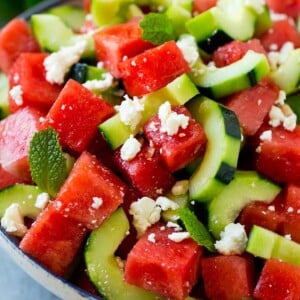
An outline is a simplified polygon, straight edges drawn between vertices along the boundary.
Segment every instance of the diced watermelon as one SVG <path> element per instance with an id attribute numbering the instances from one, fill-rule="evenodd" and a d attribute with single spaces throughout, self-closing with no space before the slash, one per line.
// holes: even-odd
<path id="1" fill-rule="evenodd" d="M 5 27 L 1 29 L 0 34 L 0 68 L 4 73 L 8 74 L 13 64 L 21 53 L 26 52 L 40 52 L 40 49 L 32 33 L 29 25 L 22 19 L 16 18 L 9 22 Z"/>
<path id="2" fill-rule="evenodd" d="M 152 44 L 142 39 L 142 30 L 139 25 L 139 19 L 135 19 L 126 23 L 115 25 L 110 26 L 98 31 L 94 35 L 95 44 L 96 50 L 96 54 L 99 61 L 103 61 L 106 68 L 117 78 L 121 76 L 118 64 L 122 61 L 132 57 L 154 46 Z"/>
<path id="3" fill-rule="evenodd" d="M 299 299 L 300 291 L 300 268 L 298 267 L 282 261 L 274 259 L 268 259 L 265 264 L 254 291 L 254 295 L 255 299 L 266 300 L 272 300 L 295 299 Z"/>
<path id="4" fill-rule="evenodd" d="M 229 97 L 226 101 L 226 105 L 232 110 L 236 113 L 243 131 L 246 136 L 253 136 L 262 125 L 264 120 L 268 114 L 272 106 L 278 98 L 279 92 L 279 87 L 270 80 L 266 78 L 261 81 L 255 86 L 241 91 Z"/>
<path id="5" fill-rule="evenodd" d="M 49 270 L 57 275 L 62 276 L 66 275 L 87 233 L 86 228 L 80 226 L 73 220 L 66 217 L 57 210 L 57 202 L 55 201 L 48 205 L 46 209 L 42 212 L 21 241 L 20 248 L 26 253 L 32 257 L 38 262 Z"/>
<path id="6" fill-rule="evenodd" d="M 173 106 L 172 111 L 178 114 L 183 114 L 189 118 L 188 126 L 185 128 L 180 127 L 177 133 L 172 136 L 165 132 L 161 132 L 161 122 L 157 114 L 147 122 L 144 127 L 144 133 L 146 137 L 159 153 L 167 166 L 172 173 L 184 167 L 189 163 L 204 153 L 206 144 L 206 136 L 201 126 L 191 116 L 188 110 L 183 106 Z"/>
<path id="7" fill-rule="evenodd" d="M 260 41 L 261 40 L 256 39 L 252 39 L 246 42 L 243 42 L 235 40 L 220 47 L 213 53 L 212 58 L 215 63 L 216 67 L 223 67 L 227 65 L 231 64 L 239 60 L 245 55 L 247 51 L 252 50 L 258 53 L 266 54 L 266 52 L 263 46 Z"/>
<path id="8" fill-rule="evenodd" d="M 280 229 L 281 229 L 279 233 L 282 235 L 287 237 L 290 236 L 290 238 L 294 241 L 298 243 L 300 243 L 300 217 L 299 212 L 297 213 L 296 211 L 295 213 L 291 212 L 292 213 L 286 213 L 283 220 L 282 225 Z"/>
<path id="9" fill-rule="evenodd" d="M 166 167 L 163 162 L 160 156 L 153 147 L 150 147 L 147 143 L 143 143 L 143 145 L 139 153 L 132 159 L 128 161 L 121 158 L 121 153 L 120 148 L 115 151 L 114 155 L 115 161 L 120 171 L 123 175 L 127 182 L 131 184 L 141 195 L 150 197 L 155 198 L 169 191 L 175 183 L 175 179 L 170 172 Z"/>
<path id="10" fill-rule="evenodd" d="M 256 164 L 257 170 L 269 178 L 279 183 L 286 182 L 300 182 L 300 126 L 297 126 L 294 131 L 290 131 L 286 130 L 281 127 L 271 128 L 272 136 L 271 140 L 267 140 L 261 141 L 258 154 L 257 152 L 257 160 Z"/>
<path id="11" fill-rule="evenodd" d="M 66 216 L 81 224 L 85 227 L 91 229 L 95 229 L 114 211 L 115 211 L 122 202 L 126 191 L 126 185 L 113 173 L 99 162 L 96 157 L 87 152 L 83 152 L 76 162 L 68 177 L 59 191 L 56 199 L 59 204 L 59 211 Z"/>
<path id="12" fill-rule="evenodd" d="M 200 270 L 200 260 L 204 250 L 191 239 L 186 239 L 180 242 L 174 242 L 167 236 L 173 232 L 173 229 L 167 228 L 162 229 L 161 224 L 157 224 L 148 230 L 139 240 L 129 254 L 125 266 L 125 280 L 126 282 L 146 289 L 168 298 L 179 300 L 184 300 L 191 290 L 193 286 L 197 281 Z M 151 233 L 154 237 L 155 242 L 148 240 Z"/>
<path id="13" fill-rule="evenodd" d="M 289 183 L 286 185 L 285 202 L 285 211 L 288 212 L 296 212 L 294 213 L 300 212 L 300 185 L 298 184 Z"/>
<path id="14" fill-rule="evenodd" d="M 220 255 L 216 256 L 202 258 L 202 274 L 207 297 L 212 300 L 229 300 L 246 298 L 252 296 L 254 285 L 254 268 L 253 261 L 250 257 L 236 256 L 225 256 Z"/>
<path id="15" fill-rule="evenodd" d="M 69 79 L 50 110 L 46 117 L 46 124 L 54 128 L 58 133 L 61 144 L 75 151 L 80 152 L 85 151 L 97 131 L 97 128 L 99 124 L 114 114 L 114 108 L 100 97 L 91 92 L 73 79 Z"/>
<path id="16" fill-rule="evenodd" d="M 119 63 L 119 67 L 125 88 L 128 94 L 132 96 L 141 96 L 159 89 L 165 86 L 179 76 L 189 71 L 189 67 L 175 41 L 168 41 L 168 42 L 153 48 L 147 50 L 140 54 Z"/>
<path id="17" fill-rule="evenodd" d="M 285 14 L 296 19 L 298 16 L 300 12 L 300 1 L 298 0 L 266 0 L 266 2 L 269 8 L 274 12 L 282 14 Z"/>
<path id="18" fill-rule="evenodd" d="M 48 54 L 44 53 L 21 53 L 9 73 L 9 80 L 10 90 L 19 86 L 22 92 L 21 99 L 15 98 L 10 92 L 9 103 L 10 111 L 14 112 L 20 108 L 20 107 L 31 106 L 44 111 L 47 112 L 54 102 L 62 89 L 61 85 L 49 83 L 46 79 L 46 72 L 43 63 Z"/>
<path id="19" fill-rule="evenodd" d="M 0 189 L 2 189 L 11 185 L 18 183 L 22 183 L 22 180 L 19 178 L 10 173 L 3 169 L 2 165 L 0 163 Z"/>
<path id="20" fill-rule="evenodd" d="M 279 49 L 287 42 L 292 42 L 296 48 L 300 47 L 300 34 L 297 30 L 295 24 L 293 24 L 289 19 L 286 19 L 282 20 L 274 21 L 272 27 L 261 36 L 260 37 L 261 42 L 267 52 L 268 51 L 272 50 L 274 46 Z"/>
<path id="21" fill-rule="evenodd" d="M 42 128 L 40 119 L 43 115 L 38 111 L 29 107 L 20 109 L 0 122 L 0 164 L 5 171 L 13 175 L 23 181 L 31 182 L 31 177 L 29 167 L 28 156 L 29 144 L 31 139 L 36 132 Z"/>
<path id="22" fill-rule="evenodd" d="M 211 8 L 216 5 L 217 1 L 218 0 L 197 0 L 193 1 L 193 10 L 194 14 L 198 14 L 203 12 Z"/>

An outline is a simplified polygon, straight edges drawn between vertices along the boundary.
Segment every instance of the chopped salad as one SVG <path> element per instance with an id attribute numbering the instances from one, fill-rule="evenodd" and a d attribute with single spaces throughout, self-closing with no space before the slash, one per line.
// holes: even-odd
<path id="1" fill-rule="evenodd" d="M 55 275 L 63 277 L 102 299 L 175 299 L 258 299 L 267 300 L 300 299 L 300 128 L 298 124 L 300 111 L 300 1 L 256 0 L 85 0 L 75 5 L 66 3 L 32 15 L 28 21 L 15 17 L 0 30 L 0 211 L 1 225 L 6 232 L 18 239 L 20 249 Z"/>

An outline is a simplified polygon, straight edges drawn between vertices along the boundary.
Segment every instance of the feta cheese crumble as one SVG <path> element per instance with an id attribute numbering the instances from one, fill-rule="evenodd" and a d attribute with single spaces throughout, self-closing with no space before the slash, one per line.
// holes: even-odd
<path id="1" fill-rule="evenodd" d="M 191 69 L 193 69 L 193 67 L 199 58 L 199 54 L 197 44 L 195 39 L 194 36 L 193 36 L 189 34 L 185 34 L 180 37 L 180 38 L 176 43 L 179 48 L 181 51 L 185 60 L 188 64 Z"/>
<path id="2" fill-rule="evenodd" d="M 1 220 L 1 226 L 5 229 L 7 233 L 14 235 L 14 236 L 23 237 L 27 231 L 27 228 L 24 223 L 24 217 L 22 216 L 19 204 L 15 203 L 13 203 L 6 209 L 4 214 Z"/>
<path id="3" fill-rule="evenodd" d="M 91 206 L 93 207 L 91 208 L 97 209 L 101 207 L 103 203 L 103 199 L 100 197 L 96 197 L 96 196 L 92 198 L 92 202 L 93 201 Z"/>
<path id="4" fill-rule="evenodd" d="M 21 85 L 17 85 L 13 87 L 9 92 L 9 94 L 14 101 L 16 105 L 21 106 L 23 103 L 23 90 Z"/>
<path id="5" fill-rule="evenodd" d="M 155 233 L 150 233 L 148 236 L 148 241 L 152 242 L 150 243 L 155 243 L 156 242 L 155 237 Z"/>
<path id="6" fill-rule="evenodd" d="M 175 210 L 179 208 L 179 205 L 173 201 L 168 198 L 163 196 L 159 196 L 156 200 L 156 205 L 158 205 L 161 209 L 163 211 L 171 210 Z"/>
<path id="7" fill-rule="evenodd" d="M 286 42 L 281 48 L 279 51 L 271 51 L 268 53 L 268 57 L 270 64 L 272 70 L 276 70 L 279 66 L 285 63 L 289 55 L 294 49 L 294 44 L 291 42 Z"/>
<path id="8" fill-rule="evenodd" d="M 183 195 L 187 193 L 189 188 L 189 181 L 187 180 L 179 180 L 181 181 L 177 181 L 173 187 L 172 186 L 171 192 L 174 196 L 178 196 Z"/>
<path id="9" fill-rule="evenodd" d="M 263 132 L 260 136 L 260 140 L 265 141 L 271 141 L 272 139 L 272 132 L 271 130 L 267 130 Z"/>
<path id="10" fill-rule="evenodd" d="M 132 130 L 136 129 L 142 118 L 142 114 L 140 113 L 144 110 L 144 106 L 140 99 L 134 96 L 132 100 L 128 95 L 124 95 L 124 99 L 119 106 L 115 106 L 115 109 L 119 112 L 120 118 L 120 119 L 124 124 L 129 126 Z"/>
<path id="11" fill-rule="evenodd" d="M 142 145 L 133 135 L 130 135 L 130 136 L 125 142 L 122 146 L 120 152 L 121 150 L 121 156 L 122 160 L 129 161 L 131 160 L 140 152 Z"/>
<path id="12" fill-rule="evenodd" d="M 183 114 L 179 114 L 171 110 L 171 105 L 167 100 L 166 102 L 162 104 L 159 108 L 158 116 L 160 120 L 161 124 L 161 132 L 165 132 L 169 135 L 173 135 L 178 133 L 180 127 L 181 128 L 186 129 L 188 125 L 189 121 L 189 117 Z"/>
<path id="13" fill-rule="evenodd" d="M 50 200 L 50 197 L 48 193 L 44 192 L 43 192 L 38 195 L 35 203 L 35 207 L 36 207 L 40 209 L 44 209 L 46 207 Z"/>
<path id="14" fill-rule="evenodd" d="M 171 240 L 177 243 L 178 243 L 186 239 L 190 238 L 190 233 L 188 232 L 174 232 L 170 234 L 169 233 L 168 238 Z"/>
<path id="15" fill-rule="evenodd" d="M 62 47 L 59 51 L 53 53 L 46 57 L 44 61 L 44 65 L 46 72 L 46 80 L 53 84 L 55 83 L 60 84 L 64 83 L 65 77 L 69 70 L 71 66 L 79 61 L 87 46 L 87 40 L 80 40 L 75 44 L 71 46 Z"/>
<path id="16" fill-rule="evenodd" d="M 106 90 L 111 87 L 112 87 L 113 83 L 113 76 L 109 73 L 104 73 L 103 75 L 102 73 L 103 79 L 97 79 L 89 80 L 83 83 L 83 86 L 88 89 L 92 91 L 102 92 Z"/>
<path id="17" fill-rule="evenodd" d="M 244 226 L 239 223 L 229 223 L 225 228 L 220 234 L 221 239 L 215 242 L 215 247 L 219 253 L 223 254 L 224 255 L 237 255 L 241 254 L 245 251 L 247 242 L 247 236 L 245 231 Z"/>

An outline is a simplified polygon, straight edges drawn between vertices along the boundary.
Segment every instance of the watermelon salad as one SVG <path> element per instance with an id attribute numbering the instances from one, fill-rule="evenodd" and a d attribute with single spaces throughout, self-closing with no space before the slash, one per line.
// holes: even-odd
<path id="1" fill-rule="evenodd" d="M 27 21 L 15 17 L 0 30 L 0 216 L 2 229 L 17 239 L 20 249 L 52 273 L 66 279 L 102 299 L 146 300 L 155 299 L 225 299 L 299 300 L 300 293 L 300 128 L 298 124 L 300 111 L 300 1 L 264 0 L 85 0 L 77 4 L 64 4 L 33 15 Z"/>

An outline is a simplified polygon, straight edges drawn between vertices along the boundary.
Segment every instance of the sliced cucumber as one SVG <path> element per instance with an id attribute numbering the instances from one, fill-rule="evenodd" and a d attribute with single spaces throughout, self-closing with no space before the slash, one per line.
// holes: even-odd
<path id="1" fill-rule="evenodd" d="M 263 5 L 262 12 L 257 15 L 255 26 L 255 35 L 258 36 L 259 36 L 265 32 L 272 27 L 272 22 L 270 13 L 269 9 L 267 5 Z"/>
<path id="2" fill-rule="evenodd" d="M 200 67 L 203 72 L 194 72 L 190 74 L 191 77 L 195 83 L 205 95 L 214 99 L 218 99 L 227 96 L 244 89 L 248 88 L 257 84 L 264 76 L 268 74 L 270 69 L 268 61 L 265 55 L 249 50 L 243 58 L 227 66 L 220 68 L 209 68 L 201 64 Z"/>
<path id="3" fill-rule="evenodd" d="M 98 79 L 102 79 L 102 74 L 108 71 L 104 70 L 106 69 L 99 68 L 95 66 L 89 65 L 85 63 L 76 63 L 76 64 L 72 66 L 71 71 L 70 69 L 69 77 L 81 83 L 83 83 L 89 80 Z"/>
<path id="4" fill-rule="evenodd" d="M 0 120 L 6 117 L 9 113 L 9 105 L 8 98 L 9 88 L 9 84 L 7 76 L 4 73 L 0 72 Z"/>
<path id="5" fill-rule="evenodd" d="M 112 149 L 115 149 L 122 145 L 129 137 L 132 133 L 134 135 L 138 133 L 147 120 L 155 114 L 156 114 L 160 105 L 167 101 L 174 105 L 179 104 L 184 104 L 192 98 L 199 93 L 198 89 L 187 75 L 184 74 L 177 78 L 165 87 L 147 95 L 142 98 L 141 100 L 144 105 L 144 110 L 142 113 L 142 119 L 137 127 L 133 130 L 127 125 L 122 122 L 118 113 L 101 124 L 100 124 L 99 128 L 105 138 Z"/>
<path id="6" fill-rule="evenodd" d="M 42 209 L 36 208 L 35 205 L 38 195 L 43 192 L 37 186 L 21 184 L 15 184 L 17 185 L 10 186 L 0 191 L 0 218 L 2 218 L 6 210 L 11 204 L 16 203 L 19 205 L 22 215 L 32 219 L 34 219 L 38 216 Z"/>
<path id="7" fill-rule="evenodd" d="M 31 23 L 34 35 L 43 50 L 49 52 L 55 52 L 59 50 L 65 46 L 70 46 L 83 39 L 87 41 L 87 47 L 82 57 L 84 58 L 93 59 L 95 58 L 95 48 L 93 39 L 91 35 L 85 34 L 76 34 L 65 24 L 61 18 L 55 15 L 48 14 L 35 14 L 31 16 Z"/>
<path id="8" fill-rule="evenodd" d="M 281 189 L 279 186 L 268 180 L 263 178 L 255 171 L 237 171 L 233 180 L 225 187 L 221 193 L 217 195 L 209 205 L 208 223 L 209 229 L 216 238 L 219 238 L 219 234 L 228 224 L 233 223 L 240 213 L 243 208 L 248 204 L 254 201 L 261 201 L 265 203 L 271 203 L 277 195 Z"/>
<path id="9" fill-rule="evenodd" d="M 297 266 L 300 266 L 300 244 L 299 244 L 280 235 L 271 231 L 256 225 L 254 225 L 250 233 L 250 234 L 246 251 L 254 255 L 255 256 L 267 259 L 274 258 L 290 263 Z"/>
<path id="10" fill-rule="evenodd" d="M 270 74 L 271 79 L 283 90 L 287 93 L 285 94 L 290 94 L 298 90 L 299 86 L 300 76 L 300 49 L 296 49 L 292 51 L 291 51 L 288 56 L 285 62 L 277 69 Z"/>
<path id="11" fill-rule="evenodd" d="M 190 178 L 190 199 L 202 202 L 209 202 L 231 181 L 234 175 L 239 155 L 241 140 L 241 134 L 239 122 L 234 112 L 228 109 L 224 106 L 214 101 L 203 96 L 193 98 L 189 104 L 188 102 L 188 107 L 193 116 L 202 126 L 205 132 L 207 139 L 206 151 L 201 162 Z"/>
<path id="12" fill-rule="evenodd" d="M 73 5 L 59 5 L 61 6 L 56 6 L 46 11 L 46 13 L 52 14 L 61 18 L 66 25 L 70 27 L 73 31 L 79 32 L 83 25 L 84 25 L 86 16 L 86 12 L 81 7 Z"/>
<path id="13" fill-rule="evenodd" d="M 297 124 L 300 124 L 300 92 L 298 92 L 287 96 L 285 103 L 289 105 L 294 113 L 296 114 L 297 118 Z"/>
<path id="14" fill-rule="evenodd" d="M 125 237 L 129 229 L 129 222 L 124 212 L 121 208 L 116 211 L 97 229 L 93 231 L 89 237 L 84 254 L 89 277 L 101 295 L 105 296 L 105 299 L 112 300 L 118 299 L 119 300 L 149 300 L 159 299 L 157 296 L 145 290 L 124 282 L 124 274 L 122 269 L 119 265 L 114 254 L 120 244 Z"/>

